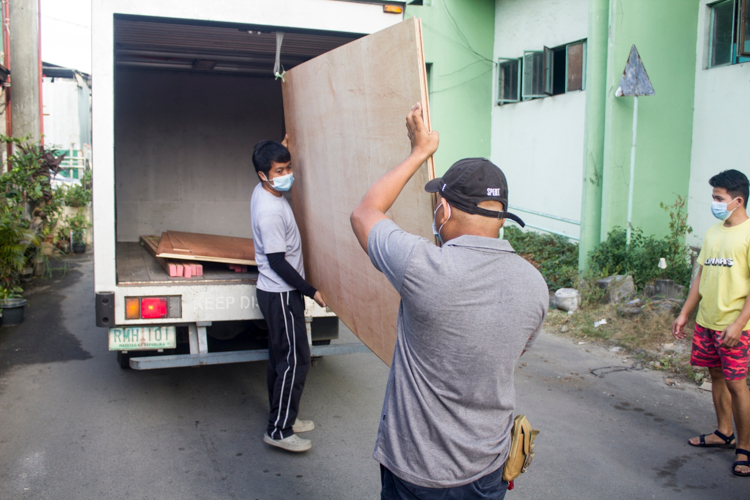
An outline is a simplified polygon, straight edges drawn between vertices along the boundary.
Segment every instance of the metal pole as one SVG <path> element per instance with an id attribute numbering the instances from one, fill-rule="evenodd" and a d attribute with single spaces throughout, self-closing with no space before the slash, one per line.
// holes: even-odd
<path id="1" fill-rule="evenodd" d="M 632 135 L 631 155 L 630 168 L 630 177 L 628 203 L 627 218 L 626 243 L 628 246 L 631 240 L 632 224 L 632 212 L 634 192 L 635 159 L 636 155 L 636 142 L 637 132 L 638 110 L 638 96 L 634 96 L 634 109 Z"/>

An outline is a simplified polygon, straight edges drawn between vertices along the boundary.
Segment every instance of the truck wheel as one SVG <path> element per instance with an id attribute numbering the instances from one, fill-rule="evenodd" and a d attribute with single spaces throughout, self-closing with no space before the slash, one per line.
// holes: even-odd
<path id="1" fill-rule="evenodd" d="M 130 362 L 131 354 L 127 353 L 128 354 L 121 352 L 123 351 L 117 351 L 117 361 L 121 369 L 130 369 L 129 360 Z"/>

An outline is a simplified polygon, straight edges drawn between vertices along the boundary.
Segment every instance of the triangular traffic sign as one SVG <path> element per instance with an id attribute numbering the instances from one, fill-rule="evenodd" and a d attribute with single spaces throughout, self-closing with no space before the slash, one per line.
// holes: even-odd
<path id="1" fill-rule="evenodd" d="M 630 52 L 627 63 L 615 95 L 618 97 L 623 96 L 641 96 L 654 95 L 655 91 L 651 83 L 645 68 L 635 45 L 633 45 Z"/>

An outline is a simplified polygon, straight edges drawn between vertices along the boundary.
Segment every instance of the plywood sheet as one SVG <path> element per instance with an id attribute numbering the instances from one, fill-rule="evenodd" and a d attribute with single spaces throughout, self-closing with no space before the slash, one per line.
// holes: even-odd
<path id="1" fill-rule="evenodd" d="M 288 71 L 283 85 L 285 117 L 295 171 L 295 182 L 292 189 L 293 207 L 302 236 L 306 275 L 311 284 L 321 290 L 330 306 L 347 326 L 382 360 L 390 365 L 395 345 L 399 296 L 383 275 L 374 268 L 353 234 L 349 219 L 351 213 L 369 187 L 379 178 L 409 155 L 410 149 L 405 127 L 405 116 L 415 103 L 422 102 L 429 127 L 429 108 L 420 24 L 418 18 L 409 20 L 331 51 Z M 422 166 L 405 188 L 388 215 L 404 230 L 432 239 L 431 228 L 433 200 L 423 189 L 425 183 L 435 176 L 431 161 Z"/>
<path id="2" fill-rule="evenodd" d="M 219 263 L 203 263 L 203 274 L 187 279 L 183 277 L 170 277 L 168 271 L 162 268 L 145 243 L 145 239 L 151 240 L 154 249 L 158 244 L 160 236 L 141 236 L 142 244 L 134 242 L 117 242 L 116 264 L 118 285 L 175 285 L 238 284 L 256 284 L 258 274 L 256 268 L 246 269 L 246 272 L 236 273 L 225 264 Z"/>
<path id="3" fill-rule="evenodd" d="M 234 237 L 173 231 L 169 231 L 162 234 L 157 253 L 157 257 L 185 260 L 194 260 L 210 262 L 229 263 L 252 265 L 256 265 L 253 239 Z"/>
<path id="4" fill-rule="evenodd" d="M 160 241 L 158 237 L 151 235 L 140 235 L 140 241 L 143 246 L 153 257 L 160 266 L 167 272 L 170 277 L 176 277 L 177 275 L 174 270 L 175 268 L 174 264 L 167 260 L 166 259 L 157 257 L 158 253 L 158 249 Z"/>

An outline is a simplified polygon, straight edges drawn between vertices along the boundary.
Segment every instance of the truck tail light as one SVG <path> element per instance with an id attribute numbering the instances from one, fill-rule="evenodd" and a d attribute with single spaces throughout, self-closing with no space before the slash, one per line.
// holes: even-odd
<path id="1" fill-rule="evenodd" d="M 140 319 L 140 306 L 141 308 L 140 298 L 136 297 L 126 297 L 125 301 L 126 309 L 126 319 Z"/>
<path id="2" fill-rule="evenodd" d="M 141 317 L 144 319 L 151 319 L 168 318 L 168 303 L 167 298 L 163 297 L 145 298 L 141 298 Z"/>
<path id="3" fill-rule="evenodd" d="M 182 318 L 182 296 L 163 296 L 161 297 L 125 297 L 125 320 L 175 318 Z"/>

